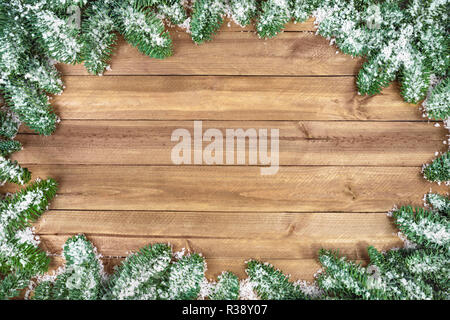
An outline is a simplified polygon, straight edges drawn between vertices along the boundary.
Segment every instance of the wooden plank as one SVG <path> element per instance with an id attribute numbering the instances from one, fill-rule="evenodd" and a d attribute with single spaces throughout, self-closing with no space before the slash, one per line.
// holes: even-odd
<path id="1" fill-rule="evenodd" d="M 189 34 L 182 32 L 172 32 L 173 46 L 173 55 L 163 60 L 154 59 L 140 53 L 133 47 L 120 38 L 111 61 L 111 70 L 106 72 L 105 75 L 294 75 L 298 76 L 323 75 L 356 75 L 362 63 L 362 59 L 354 59 L 350 56 L 338 53 L 335 47 L 329 45 L 329 41 L 324 38 L 308 32 L 285 32 L 272 39 L 262 41 L 254 32 L 222 32 L 217 34 L 213 41 L 198 45 L 194 44 Z M 83 65 L 61 65 L 57 68 L 65 75 L 88 75 Z"/>
<path id="2" fill-rule="evenodd" d="M 354 77 L 310 77 L 306 78 L 286 77 L 218 77 L 214 76 L 202 77 L 181 77 L 176 76 L 166 77 L 155 76 L 149 77 L 138 76 L 118 77 L 79 77 L 65 76 L 64 81 L 67 88 L 61 96 L 57 96 L 51 101 L 56 113 L 63 119 L 139 119 L 184 120 L 188 119 L 219 120 L 400 120 L 417 120 L 422 118 L 417 106 L 403 102 L 396 84 L 384 89 L 382 94 L 371 97 L 357 95 Z"/>
<path id="3" fill-rule="evenodd" d="M 443 127 L 435 128 L 432 123 L 414 122 L 314 122 L 309 121 L 293 122 L 265 121 L 227 122 L 219 121 L 202 122 L 203 132 L 211 128 L 220 129 L 225 138 L 226 129 L 253 129 L 257 131 L 264 128 L 270 133 L 272 129 L 278 129 L 280 133 L 279 144 L 279 157 L 281 165 L 359 165 L 394 166 L 419 166 L 433 158 L 435 151 L 445 151 L 445 146 L 442 142 L 445 137 L 446 131 Z M 179 128 L 188 129 L 193 137 L 194 121 L 62 121 L 54 135 L 45 138 L 37 135 L 21 134 L 17 137 L 27 150 L 15 154 L 13 158 L 24 164 L 30 163 L 49 164 L 112 164 L 171 165 L 171 150 L 179 142 L 171 142 L 171 133 Z M 211 142 L 203 141 L 203 149 Z M 267 147 L 270 151 L 270 137 Z M 248 150 L 246 161 L 248 164 Z"/>
<path id="4" fill-rule="evenodd" d="M 352 259 L 367 259 L 367 246 L 372 245 L 381 250 L 386 250 L 393 247 L 402 245 L 402 241 L 397 237 L 374 239 L 362 239 L 358 242 L 335 239 L 312 240 L 260 239 L 221 239 L 213 238 L 203 239 L 199 238 L 139 237 L 127 237 L 86 235 L 104 256 L 124 257 L 149 244 L 156 243 L 169 243 L 177 251 L 185 249 L 189 252 L 197 252 L 210 259 L 219 258 L 229 258 L 246 260 L 251 259 L 257 259 L 265 261 L 269 259 L 316 259 L 320 248 L 333 249 L 339 249 L 340 253 Z M 60 254 L 64 243 L 70 235 L 42 235 L 40 247 L 52 254 Z"/>
<path id="5" fill-rule="evenodd" d="M 281 270 L 286 274 L 291 276 L 292 281 L 300 280 L 313 281 L 314 275 L 320 267 L 319 262 L 315 259 L 269 259 L 266 262 L 272 263 L 277 268 Z M 245 271 L 247 259 L 225 258 L 217 258 L 211 259 L 206 257 L 207 269 L 205 274 L 208 279 L 212 281 L 216 281 L 218 276 L 224 271 L 230 271 L 236 274 L 241 279 L 247 278 Z M 114 268 L 120 264 L 125 258 L 117 258 L 103 257 L 102 260 L 106 274 L 111 274 L 114 272 Z M 59 256 L 52 257 L 49 274 L 64 265 L 64 259 Z M 358 260 L 359 263 L 364 262 L 364 260 Z"/>
<path id="6" fill-rule="evenodd" d="M 36 233 L 43 235 L 87 233 L 87 234 L 104 235 L 154 237 L 220 238 L 227 239 L 288 239 L 306 240 L 335 239 L 339 241 L 354 241 L 387 238 L 391 238 L 396 231 L 391 219 L 384 213 L 351 213 L 334 212 L 326 213 L 314 212 L 300 213 L 278 212 L 181 212 L 147 211 L 79 211 L 50 210 L 35 223 Z"/>
<path id="7" fill-rule="evenodd" d="M 419 167 L 375 167 L 295 166 L 281 167 L 276 175 L 261 175 L 260 168 L 253 166 L 143 166 L 29 165 L 34 177 L 52 177 L 59 182 L 58 196 L 52 202 L 52 209 L 121 210 L 165 210 L 188 211 L 252 211 L 281 212 L 285 211 L 300 212 L 328 211 L 361 212 L 386 212 L 396 204 L 423 205 L 422 196 L 429 191 L 431 184 L 425 181 L 421 175 Z M 433 186 L 433 192 L 447 192 L 446 186 Z M 14 192 L 18 187 L 8 184 L 4 186 L 5 192 Z"/>

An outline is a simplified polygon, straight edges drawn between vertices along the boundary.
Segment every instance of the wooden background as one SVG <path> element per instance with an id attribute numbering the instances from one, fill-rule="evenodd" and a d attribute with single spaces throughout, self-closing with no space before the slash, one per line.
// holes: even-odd
<path id="1" fill-rule="evenodd" d="M 44 249 L 58 254 L 65 240 L 73 234 L 84 233 L 98 248 L 109 268 L 131 252 L 151 242 L 170 242 L 176 250 L 183 248 L 203 253 L 208 263 L 208 277 L 214 277 L 224 270 L 231 270 L 244 278 L 245 259 L 256 258 L 271 262 L 296 279 L 311 280 L 318 267 L 317 252 L 321 247 L 339 249 L 351 258 L 365 262 L 367 245 L 385 248 L 401 245 L 391 221 L 385 214 L 395 205 L 409 204 L 421 205 L 423 195 L 433 186 L 421 178 L 420 167 L 434 157 L 434 151 L 444 151 L 444 129 L 424 120 L 417 106 L 403 103 L 396 84 L 374 97 L 358 96 L 354 79 L 363 61 L 340 54 L 323 38 L 314 34 L 312 21 L 302 24 L 290 24 L 284 33 L 271 40 L 260 40 L 251 29 L 224 26 L 212 42 L 198 46 L 193 44 L 188 34 L 173 28 L 174 56 L 162 61 L 145 57 L 120 39 L 110 68 L 103 77 L 89 76 L 82 66 L 59 65 L 67 88 L 62 95 L 54 98 L 52 103 L 62 120 L 52 137 L 41 137 L 23 128 L 17 139 L 26 147 L 14 157 L 33 172 L 34 177 L 53 177 L 60 183 L 59 192 L 50 209 L 35 225 Z M 203 128 L 280 128 L 280 171 L 274 176 L 261 176 L 259 168 L 254 166 L 175 166 L 170 161 L 171 133 L 176 128 L 193 128 L 193 120 L 204 120 Z M 61 258 L 55 258 L 53 265 L 61 264 Z M 14 190 L 14 186 L 6 186 L 6 191 Z"/>

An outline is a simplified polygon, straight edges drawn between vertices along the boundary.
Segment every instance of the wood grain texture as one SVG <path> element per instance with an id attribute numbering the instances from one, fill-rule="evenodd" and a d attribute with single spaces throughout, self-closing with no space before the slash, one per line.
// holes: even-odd
<path id="1" fill-rule="evenodd" d="M 396 230 L 391 219 L 383 212 L 379 213 L 339 212 L 308 212 L 302 213 L 286 212 L 218 212 L 122 211 L 96 211 L 50 210 L 35 224 L 36 232 L 41 235 L 70 234 L 82 233 L 100 235 L 134 236 L 147 237 L 171 237 L 241 239 L 306 239 L 318 241 L 323 238 L 332 239 L 339 241 L 360 241 L 357 239 L 390 238 Z M 239 220 L 238 224 L 234 223 Z"/>
<path id="2" fill-rule="evenodd" d="M 384 89 L 382 94 L 371 97 L 358 95 L 354 77 L 254 77 L 204 76 L 200 77 L 168 76 L 87 77 L 67 76 L 63 78 L 67 87 L 63 95 L 54 97 L 52 104 L 57 114 L 63 119 L 136 119 L 184 120 L 188 119 L 221 120 L 381 120 L 422 120 L 421 114 L 417 106 L 403 102 L 396 84 Z"/>
<path id="3" fill-rule="evenodd" d="M 153 59 L 143 54 L 120 38 L 111 61 L 111 70 L 106 72 L 105 75 L 263 75 L 293 75 L 300 76 L 323 75 L 356 75 L 362 63 L 362 59 L 358 59 L 342 54 L 337 54 L 337 49 L 329 45 L 329 41 L 312 33 L 302 32 L 285 32 L 272 39 L 262 41 L 254 32 L 223 32 L 216 35 L 213 41 L 198 45 L 194 45 L 189 34 L 182 32 L 171 32 L 173 43 L 173 55 L 163 60 Z M 59 65 L 58 69 L 65 75 L 88 75 L 83 65 Z"/>
<path id="4" fill-rule="evenodd" d="M 386 212 L 397 204 L 421 205 L 423 196 L 430 188 L 431 184 L 424 180 L 418 167 L 366 167 L 304 166 L 280 167 L 278 174 L 263 177 L 258 166 L 225 166 L 221 167 L 207 166 L 97 166 L 75 165 L 71 166 L 59 165 L 29 165 L 34 177 L 54 177 L 59 183 L 58 196 L 53 200 L 51 208 L 58 209 L 117 210 L 166 210 L 189 211 L 279 211 L 307 212 L 322 211 L 367 212 Z M 443 192 L 446 188 L 442 186 L 432 189 Z M 17 187 L 10 188 L 8 184 L 5 191 L 15 191 Z"/>
<path id="5" fill-rule="evenodd" d="M 443 127 L 435 128 L 432 123 L 418 122 L 334 122 L 302 121 L 298 122 L 286 121 L 203 121 L 203 131 L 212 128 L 220 129 L 225 138 L 226 129 L 266 129 L 278 129 L 280 133 L 279 154 L 280 165 L 361 165 L 384 166 L 420 166 L 434 158 L 434 151 L 445 151 L 446 146 L 441 142 L 446 131 Z M 17 138 L 23 145 L 27 152 L 16 153 L 13 158 L 24 164 L 30 163 L 49 164 L 69 164 L 172 165 L 171 150 L 178 142 L 171 142 L 171 133 L 178 128 L 188 129 L 193 137 L 194 121 L 62 121 L 54 135 L 45 138 L 30 134 L 20 134 Z M 211 142 L 203 141 L 203 149 Z M 248 149 L 245 162 L 248 163 Z M 225 151 L 223 161 L 225 164 Z"/>

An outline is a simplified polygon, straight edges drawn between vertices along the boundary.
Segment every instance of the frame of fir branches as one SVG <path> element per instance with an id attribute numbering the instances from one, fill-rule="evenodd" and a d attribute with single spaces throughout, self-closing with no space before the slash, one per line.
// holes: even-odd
<path id="1" fill-rule="evenodd" d="M 21 121 L 40 134 L 50 135 L 59 119 L 51 110 L 46 94 L 60 94 L 64 87 L 53 62 L 74 63 L 83 62 L 91 74 L 101 74 L 107 67 L 118 33 L 141 52 L 153 58 L 163 58 L 172 54 L 171 38 L 165 28 L 164 21 L 187 28 L 196 44 L 211 40 L 227 15 L 242 27 L 256 21 L 256 31 L 261 38 L 275 37 L 291 19 L 299 23 L 311 16 L 315 17 L 318 34 L 334 40 L 338 48 L 344 53 L 368 58 L 356 78 L 360 94 L 375 95 L 397 78 L 401 83 L 401 93 L 406 101 L 416 103 L 426 98 L 423 104 L 425 117 L 448 122 L 450 114 L 449 99 L 450 92 L 447 17 L 450 7 L 448 0 L 198 0 L 194 2 L 173 0 L 11 0 L 0 0 L 0 91 L 4 97 L 6 107 L 0 113 L 0 135 L 4 137 L 0 142 L 0 180 L 24 185 L 30 181 L 30 171 L 5 157 L 22 148 L 14 138 Z M 326 271 L 316 279 L 320 290 L 300 284 L 292 284 L 286 276 L 272 266 L 255 261 L 248 262 L 249 279 L 239 284 L 237 277 L 229 273 L 223 273 L 216 284 L 205 284 L 202 274 L 204 270 L 203 258 L 199 255 L 175 256 L 166 245 L 148 246 L 125 260 L 120 269 L 106 283 L 102 276 L 102 267 L 97 252 L 84 236 L 76 236 L 68 240 L 64 248 L 67 267 L 53 278 L 41 278 L 33 296 L 40 299 L 191 299 L 199 296 L 201 289 L 208 292 L 202 296 L 212 299 L 233 299 L 245 296 L 246 289 L 267 299 L 344 298 L 380 299 L 405 298 L 411 299 L 440 298 L 449 299 L 449 259 L 448 218 L 450 205 L 447 197 L 430 193 L 425 197 L 432 208 L 427 210 L 403 207 L 392 212 L 399 229 L 417 246 L 381 253 L 370 246 L 369 256 L 379 278 L 372 277 L 366 268 L 347 261 L 334 252 L 321 251 L 319 259 Z M 36 182 L 17 194 L 7 197 L 1 202 L 0 271 L 4 275 L 0 283 L 0 297 L 12 297 L 34 276 L 47 270 L 48 258 L 38 248 L 29 223 L 45 211 L 49 201 L 56 194 L 56 183 L 50 179 Z M 446 152 L 423 168 L 425 179 L 439 183 L 449 183 L 450 153 Z M 430 229 L 419 227 L 425 224 L 444 234 L 439 238 L 430 236 Z M 136 284 L 138 273 L 143 271 L 146 278 Z M 430 274 L 430 270 L 438 267 L 445 271 Z M 419 263 L 426 264 L 423 269 L 412 268 Z M 131 282 L 135 291 L 127 291 Z"/>

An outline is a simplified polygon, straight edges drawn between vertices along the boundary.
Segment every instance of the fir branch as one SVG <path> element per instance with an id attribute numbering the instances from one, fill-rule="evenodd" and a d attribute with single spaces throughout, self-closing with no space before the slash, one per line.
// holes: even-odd
<path id="1" fill-rule="evenodd" d="M 342 299 L 369 299 L 372 294 L 369 288 L 368 281 L 369 274 L 366 271 L 361 265 L 349 261 L 344 257 L 340 257 L 337 252 L 322 250 L 319 253 L 319 260 L 325 271 L 317 276 L 317 282 L 320 288 L 329 296 Z"/>
<path id="2" fill-rule="evenodd" d="M 176 300 L 192 300 L 197 298 L 200 292 L 200 285 L 204 277 L 205 263 L 203 258 L 197 254 L 191 254 L 186 256 L 171 264 L 166 279 L 163 280 L 161 286 L 158 291 L 159 291 L 159 299 Z"/>
<path id="3" fill-rule="evenodd" d="M 403 66 L 400 75 L 401 89 L 401 93 L 404 98 L 406 102 L 413 103 L 417 103 L 424 98 L 426 94 L 429 87 L 430 78 L 431 70 L 426 64 L 424 57 L 418 54 L 411 57 L 411 61 Z"/>
<path id="4" fill-rule="evenodd" d="M 149 11 L 144 12 L 131 6 L 126 1 L 114 8 L 114 17 L 117 22 L 119 32 L 124 36 L 125 40 L 135 47 L 141 52 L 151 57 L 161 59 L 170 56 L 172 53 L 172 43 L 168 32 L 166 31 L 162 20 L 153 13 Z"/>
<path id="5" fill-rule="evenodd" d="M 252 20 L 257 17 L 258 4 L 256 0 L 229 0 L 229 14 L 234 21 L 239 25 L 243 27 L 251 24 Z"/>
<path id="6" fill-rule="evenodd" d="M 289 22 L 291 18 L 289 2 L 288 0 L 267 0 L 262 3 L 261 10 L 261 14 L 258 18 L 258 22 L 256 28 L 258 35 L 262 38 L 271 38 L 281 32 L 287 22 Z"/>
<path id="7" fill-rule="evenodd" d="M 0 143 L 0 156 L 4 157 L 9 155 L 22 149 L 22 146 L 20 142 L 11 140 L 1 140 Z"/>
<path id="8" fill-rule="evenodd" d="M 30 222 L 38 218 L 47 208 L 49 202 L 54 196 L 56 192 L 56 182 L 50 179 L 42 181 L 39 180 L 26 188 L 6 198 L 0 202 L 0 273 L 5 274 L 14 270 L 26 272 L 33 274 L 45 271 L 49 265 L 49 260 L 45 252 L 41 251 L 37 246 L 38 242 L 34 236 L 30 226 Z"/>
<path id="9" fill-rule="evenodd" d="M 159 0 L 156 4 L 156 8 L 158 13 L 163 15 L 170 20 L 170 22 L 177 25 L 183 23 L 187 18 L 186 10 L 183 8 L 182 1 L 176 0 Z"/>
<path id="10" fill-rule="evenodd" d="M 448 217 L 442 216 L 431 211 L 425 210 L 421 208 L 414 208 L 407 206 L 394 211 L 392 214 L 395 219 L 396 224 L 402 233 L 406 235 L 409 240 L 415 243 L 430 249 L 448 248 L 450 244 L 450 225 Z"/>
<path id="11" fill-rule="evenodd" d="M 442 195 L 434 193 L 428 193 L 426 196 L 426 200 L 428 204 L 432 207 L 433 211 L 436 211 L 441 214 L 445 215 L 450 216 L 450 199 L 448 196 L 446 197 Z"/>
<path id="12" fill-rule="evenodd" d="M 374 247 L 369 247 L 368 251 L 370 259 L 370 264 L 367 268 L 339 256 L 337 252 L 322 250 L 319 254 L 319 259 L 325 270 L 318 276 L 317 281 L 320 288 L 326 292 L 329 297 L 341 299 L 361 299 L 365 300 L 394 299 L 431 299 L 433 295 L 432 287 L 419 278 L 415 278 L 404 272 L 405 260 L 405 250 L 390 250 L 385 254 L 378 252 Z"/>
<path id="13" fill-rule="evenodd" d="M 248 262 L 246 271 L 249 276 L 250 280 L 253 284 L 256 291 L 261 299 L 278 300 L 301 300 L 309 298 L 302 292 L 302 290 L 289 281 L 289 277 L 288 277 L 268 263 L 262 263 L 256 260 L 252 260 Z"/>
<path id="14" fill-rule="evenodd" d="M 290 0 L 290 7 L 292 18 L 293 18 L 295 22 L 303 22 L 307 20 L 318 7 L 319 6 L 321 1 L 319 0 Z"/>
<path id="15" fill-rule="evenodd" d="M 425 111 L 428 117 L 428 118 L 438 120 L 445 120 L 450 118 L 450 78 L 446 78 L 443 80 L 433 88 L 430 95 L 424 103 Z"/>
<path id="16" fill-rule="evenodd" d="M 237 300 L 239 297 L 239 280 L 237 276 L 230 272 L 224 272 L 220 275 L 219 275 L 217 284 L 214 285 L 212 292 L 208 297 L 212 300 Z"/>
<path id="17" fill-rule="evenodd" d="M 54 10 L 65 10 L 70 7 L 76 6 L 81 8 L 87 4 L 89 0 L 43 0 L 46 6 L 47 7 L 51 8 Z"/>
<path id="18" fill-rule="evenodd" d="M 20 272 L 24 271 L 34 275 L 45 272 L 48 268 L 50 261 L 46 252 L 43 251 L 37 246 L 39 242 L 35 238 L 31 229 L 26 229 L 26 232 L 18 232 L 16 236 L 8 236 L 8 239 L 0 239 L 0 273 L 4 274 L 8 274 L 15 271 L 15 270 Z"/>
<path id="19" fill-rule="evenodd" d="M 413 250 L 406 258 L 404 264 L 408 271 L 416 277 L 420 277 L 429 283 L 435 290 L 435 298 L 440 299 L 440 294 L 445 292 L 450 293 L 450 256 L 448 250 L 443 252 L 438 250 L 428 249 L 419 249 L 417 250 Z"/>
<path id="20" fill-rule="evenodd" d="M 102 74 L 104 70 L 108 65 L 113 49 L 113 47 L 116 43 L 117 37 L 114 31 L 116 27 L 115 23 L 112 17 L 112 9 L 107 1 L 100 1 L 91 3 L 87 9 L 83 13 L 81 42 L 82 46 L 81 51 L 81 56 L 87 71 L 93 74 Z"/>
<path id="21" fill-rule="evenodd" d="M 157 288 L 161 278 L 168 269 L 172 258 L 172 252 L 170 246 L 163 244 L 157 244 L 143 248 L 137 253 L 129 256 L 122 264 L 110 279 L 106 285 L 105 299 L 125 300 L 138 299 L 158 299 L 158 293 Z"/>
<path id="22" fill-rule="evenodd" d="M 23 185 L 27 183 L 31 178 L 31 174 L 27 168 L 23 168 L 15 161 L 9 160 L 0 155 L 0 183 L 4 183 L 6 182 L 18 184 Z"/>
<path id="23" fill-rule="evenodd" d="M 368 283 L 371 290 L 376 293 L 370 299 L 411 299 L 415 300 L 420 299 L 432 299 L 434 295 L 434 287 L 418 274 L 414 274 L 408 269 L 407 260 L 417 249 L 394 249 L 390 250 L 385 253 L 378 252 L 375 248 L 369 246 L 369 256 L 371 260 L 371 266 L 378 266 L 378 271 L 371 275 Z M 377 251 L 377 255 L 382 259 L 373 259 L 373 251 Z"/>
<path id="24" fill-rule="evenodd" d="M 47 209 L 49 202 L 56 194 L 57 184 L 53 179 L 48 179 L 46 180 L 36 180 L 36 182 L 24 189 L 14 194 L 7 197 L 0 202 L 0 217 L 2 232 L 8 230 L 11 232 L 30 226 L 28 221 L 34 221 Z"/>
<path id="25" fill-rule="evenodd" d="M 177 0 L 132 0 L 133 7 L 139 10 L 144 11 L 151 7 L 156 9 L 155 11 L 159 14 L 170 20 L 174 24 L 180 24 L 187 19 L 187 15 L 185 10 L 183 6 L 183 1 Z"/>
<path id="26" fill-rule="evenodd" d="M 360 93 L 365 94 L 374 95 L 380 93 L 383 88 L 386 87 L 394 80 L 399 69 L 399 66 L 394 63 L 391 58 L 387 58 L 382 54 L 380 54 L 363 64 L 363 66 L 359 72 L 357 78 L 357 83 L 358 89 Z"/>
<path id="27" fill-rule="evenodd" d="M 218 31 L 223 22 L 223 16 L 225 13 L 225 6 L 223 0 L 196 0 L 194 3 L 193 10 L 191 18 L 190 26 L 190 30 L 193 41 L 198 44 L 211 40 L 213 35 Z"/>
<path id="28" fill-rule="evenodd" d="M 8 111 L 1 111 L 0 109 L 0 136 L 3 136 L 7 138 L 13 139 L 16 135 L 19 129 L 21 123 L 17 116 L 12 113 Z"/>
<path id="29" fill-rule="evenodd" d="M 34 84 L 22 79 L 10 79 L 5 83 L 4 92 L 5 100 L 12 111 L 18 115 L 19 119 L 29 126 L 33 130 L 44 135 L 50 135 L 55 129 L 57 119 L 56 115 L 52 112 L 50 104 L 48 102 L 48 98 L 45 93 L 38 89 Z"/>
<path id="30" fill-rule="evenodd" d="M 80 46 L 78 38 L 79 31 L 75 28 L 70 27 L 65 20 L 60 18 L 53 11 L 41 9 L 42 10 L 37 10 L 31 11 L 28 22 L 36 36 L 35 40 L 45 52 L 48 57 L 63 63 L 73 64 L 79 62 L 79 54 L 81 46 Z"/>
<path id="31" fill-rule="evenodd" d="M 402 3 L 397 1 L 357 1 L 335 0 L 321 0 L 313 12 L 318 28 L 318 33 L 327 38 L 335 38 L 337 46 L 345 53 L 357 56 L 366 56 L 368 61 L 361 70 L 357 80 L 358 88 L 360 93 L 372 95 L 378 93 L 391 82 L 398 77 L 402 83 L 402 90 L 405 100 L 412 102 L 420 101 L 425 97 L 426 89 L 432 74 L 439 75 L 445 77 L 449 66 L 449 44 L 446 18 L 449 7 L 448 1 L 429 1 L 425 2 L 417 0 Z"/>
<path id="32" fill-rule="evenodd" d="M 63 84 L 58 71 L 55 67 L 49 60 L 45 61 L 39 56 L 33 56 L 35 57 L 30 57 L 27 63 L 25 74 L 23 75 L 24 79 L 29 81 L 35 85 L 41 90 L 51 94 L 61 94 L 63 90 Z"/>
<path id="33" fill-rule="evenodd" d="M 437 182 L 441 183 L 442 182 L 446 183 L 450 181 L 450 151 L 448 151 L 435 159 L 429 164 L 425 165 L 423 169 L 424 177 L 428 180 L 433 182 Z"/>
<path id="34" fill-rule="evenodd" d="M 84 235 L 78 235 L 72 237 L 67 240 L 64 246 L 63 253 L 66 261 L 66 265 L 64 271 L 56 277 L 54 283 L 50 281 L 43 281 L 36 287 L 35 292 L 34 299 L 57 300 L 93 300 L 100 299 L 102 286 L 103 285 L 102 278 L 103 265 L 99 258 L 93 245 L 88 241 Z"/>
<path id="35" fill-rule="evenodd" d="M 50 280 L 45 280 L 47 281 L 42 281 L 38 283 L 38 284 L 34 289 L 32 300 L 53 300 L 52 289 L 53 291 L 53 282 Z"/>
<path id="36" fill-rule="evenodd" d="M 5 300 L 17 297 L 22 289 L 26 287 L 30 281 L 32 276 L 29 273 L 17 271 L 12 273 L 7 274 L 0 282 L 0 300 Z"/>
<path id="37" fill-rule="evenodd" d="M 23 73 L 25 68 L 28 52 L 30 52 L 32 44 L 27 36 L 27 31 L 21 17 L 18 16 L 17 8 L 14 4 L 14 2 L 2 2 L 2 6 L 0 6 L 0 85 L 2 79 L 12 75 Z"/>
<path id="38" fill-rule="evenodd" d="M 450 10 L 450 5 L 449 1 L 430 1 L 424 2 L 420 0 L 411 0 L 407 8 L 408 18 L 414 21 L 415 18 L 417 22 L 424 22 L 413 25 L 416 30 L 415 35 L 418 39 L 415 41 L 418 45 L 418 50 L 422 52 L 433 70 L 433 73 L 439 77 L 447 77 L 450 64 L 450 58 L 449 54 L 450 42 L 448 26 L 448 13 Z"/>

